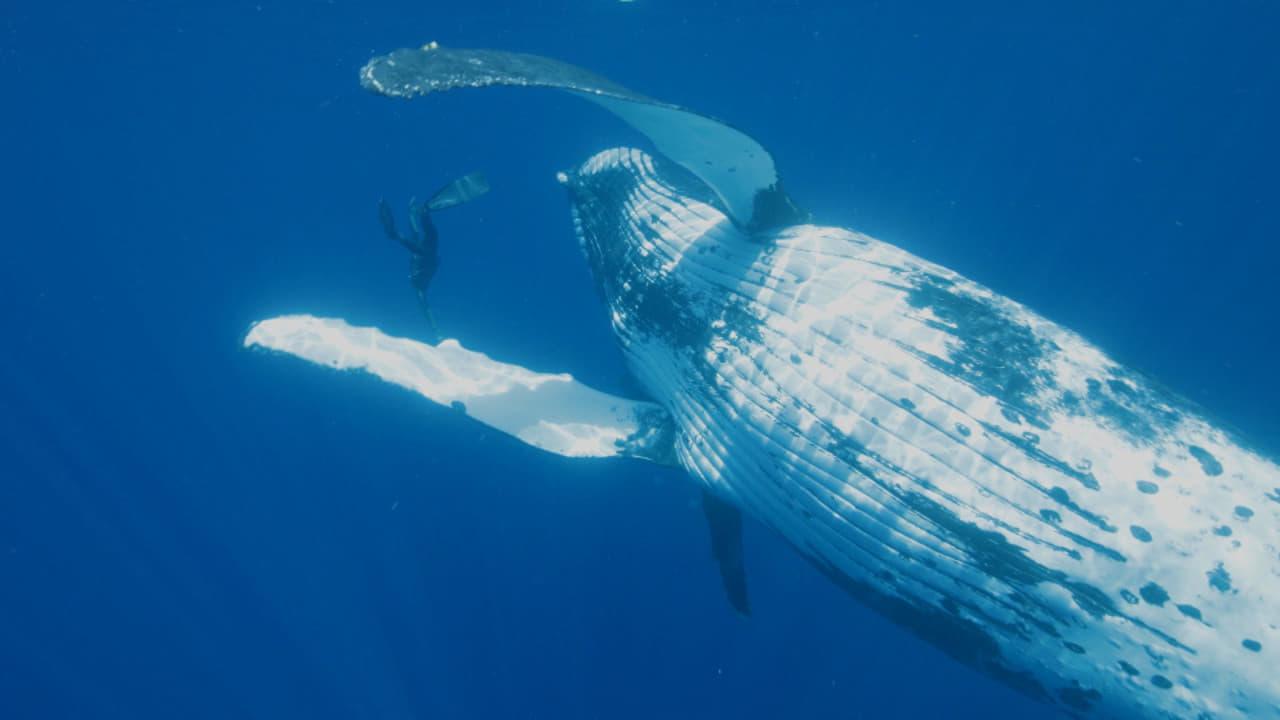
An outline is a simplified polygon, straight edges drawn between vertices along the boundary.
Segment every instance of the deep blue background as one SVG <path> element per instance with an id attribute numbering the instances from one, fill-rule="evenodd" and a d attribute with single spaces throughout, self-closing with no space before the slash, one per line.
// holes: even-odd
<path id="1" fill-rule="evenodd" d="M 630 462 L 574 462 L 545 455 L 380 384 L 238 349 L 250 321 L 281 312 L 331 313 L 407 335 L 422 331 L 400 252 L 379 234 L 374 207 L 380 195 L 402 204 L 466 170 L 486 170 L 495 190 L 479 203 L 441 217 L 445 264 L 432 291 L 442 327 L 491 354 L 616 390 L 627 386 L 552 175 L 610 144 L 641 142 L 614 119 L 567 96 L 506 89 L 398 103 L 360 90 L 355 71 L 372 55 L 428 41 L 539 52 L 580 63 L 639 90 L 729 119 L 772 148 L 793 193 L 824 222 L 853 226 L 962 271 L 1094 339 L 1120 359 L 1163 380 L 1263 447 L 1280 445 L 1277 309 L 1280 15 L 1274 2 L 1069 3 L 1070 9 L 1028 10 L 1020 3 L 690 3 L 671 0 L 369 3 L 247 1 L 213 3 L 53 2 L 0 8 L 0 717 L 9 718 L 915 717 L 1023 718 L 1039 708 L 963 668 L 846 599 L 762 527 L 748 526 L 748 563 L 756 617 L 741 621 L 722 598 L 693 489 L 678 473 Z"/>

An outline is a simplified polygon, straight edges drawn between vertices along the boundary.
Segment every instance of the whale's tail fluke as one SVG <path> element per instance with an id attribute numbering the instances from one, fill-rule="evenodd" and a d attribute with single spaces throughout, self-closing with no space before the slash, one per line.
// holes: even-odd
<path id="1" fill-rule="evenodd" d="M 418 48 L 401 49 L 369 61 L 360 72 L 363 87 L 386 96 L 408 98 L 468 87 L 504 86 L 545 87 L 567 91 L 604 107 L 647 136 L 661 153 L 693 173 L 714 191 L 734 222 L 747 230 L 759 230 L 807 221 L 809 217 L 784 192 L 771 154 L 752 137 L 720 120 L 633 91 L 583 68 L 542 56 L 494 50 L 443 48 L 433 42 Z"/>

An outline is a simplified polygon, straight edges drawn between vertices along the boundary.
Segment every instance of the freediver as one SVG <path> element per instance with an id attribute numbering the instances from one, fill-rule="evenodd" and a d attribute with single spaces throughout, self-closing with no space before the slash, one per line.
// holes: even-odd
<path id="1" fill-rule="evenodd" d="M 430 213 L 466 203 L 488 192 L 489 186 L 485 177 L 479 172 L 466 175 L 447 184 L 438 191 L 424 204 L 411 199 L 409 209 L 411 233 L 408 237 L 400 234 L 396 227 L 393 212 L 385 199 L 379 199 L 379 215 L 385 234 L 405 247 L 410 253 L 410 284 L 415 289 L 420 307 L 429 325 L 433 344 L 440 341 L 439 330 L 429 305 L 427 291 L 439 265 L 438 243 L 439 236 Z"/>

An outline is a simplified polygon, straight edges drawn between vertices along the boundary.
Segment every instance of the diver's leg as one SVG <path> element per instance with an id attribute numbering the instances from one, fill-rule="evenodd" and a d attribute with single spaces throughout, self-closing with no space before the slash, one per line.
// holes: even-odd
<path id="1" fill-rule="evenodd" d="M 435 264 L 430 262 L 424 254 L 416 252 L 411 255 L 410 262 L 410 283 L 415 290 L 419 306 L 428 323 L 431 334 L 430 342 L 435 343 L 439 341 L 439 331 L 429 305 L 427 294 L 431 280 L 435 272 Z"/>
<path id="2" fill-rule="evenodd" d="M 429 336 L 428 341 L 432 344 L 438 344 L 442 338 L 426 297 L 426 293 L 424 289 L 418 289 L 417 294 L 420 309 L 426 319 L 429 329 Z"/>
<path id="3" fill-rule="evenodd" d="M 387 237 L 399 243 L 412 252 L 417 253 L 420 249 L 415 242 L 399 233 L 394 219 L 394 215 L 389 205 L 385 199 L 380 199 L 378 207 L 380 221 Z"/>
<path id="4" fill-rule="evenodd" d="M 430 267 L 433 275 L 435 267 L 438 263 L 438 246 L 439 236 L 438 231 L 432 219 L 432 212 L 428 204 L 411 205 L 410 212 L 413 225 L 417 237 L 419 252 L 424 258 L 424 262 Z"/>

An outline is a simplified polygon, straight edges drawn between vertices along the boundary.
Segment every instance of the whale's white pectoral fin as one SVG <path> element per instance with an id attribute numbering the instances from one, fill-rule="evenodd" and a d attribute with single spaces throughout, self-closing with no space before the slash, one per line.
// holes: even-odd
<path id="1" fill-rule="evenodd" d="M 548 374 L 493 360 L 484 354 L 466 349 L 455 340 L 446 340 L 435 346 L 413 340 L 389 336 L 372 327 L 355 327 L 340 319 L 291 314 L 255 323 L 244 339 L 244 346 L 279 351 L 338 370 L 361 370 L 412 391 L 436 403 L 458 408 L 474 419 L 543 450 L 570 457 L 631 456 L 667 463 L 671 461 L 672 423 L 666 411 L 656 404 L 620 398 L 591 389 L 567 374 Z"/>

